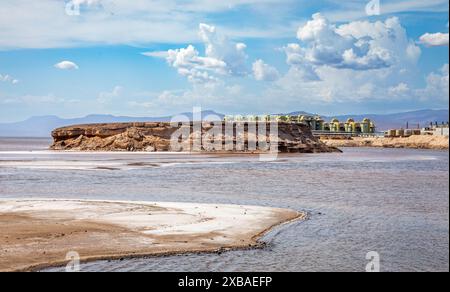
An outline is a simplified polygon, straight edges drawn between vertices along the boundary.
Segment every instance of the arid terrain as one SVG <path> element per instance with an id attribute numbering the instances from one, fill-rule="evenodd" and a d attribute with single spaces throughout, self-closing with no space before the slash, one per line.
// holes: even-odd
<path id="1" fill-rule="evenodd" d="M 444 150 L 449 149 L 449 138 L 444 136 L 416 135 L 418 136 L 412 136 L 405 138 L 395 138 L 373 137 L 364 138 L 360 137 L 356 137 L 351 139 L 322 139 L 321 141 L 327 145 L 331 147 L 371 147 L 394 148 L 428 149 L 440 150 Z"/>
<path id="2" fill-rule="evenodd" d="M 222 251 L 227 249 L 252 248 L 260 246 L 258 239 L 270 229 L 283 223 L 298 219 L 304 219 L 306 215 L 292 210 L 272 208 L 230 205 L 209 205 L 201 204 L 98 201 L 62 200 L 0 200 L 0 271 L 25 271 L 67 264 L 66 255 L 70 252 L 77 252 L 83 262 L 104 259 L 116 259 L 155 255 L 163 255 L 192 252 L 205 252 Z"/>

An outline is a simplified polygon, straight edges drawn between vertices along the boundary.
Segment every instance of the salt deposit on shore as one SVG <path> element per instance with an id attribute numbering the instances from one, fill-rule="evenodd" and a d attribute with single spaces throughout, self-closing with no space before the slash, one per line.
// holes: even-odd
<path id="1" fill-rule="evenodd" d="M 293 220 L 305 218 L 305 214 L 291 210 L 262 207 L 230 205 L 217 205 L 173 203 L 123 202 L 113 201 L 49 200 L 0 200 L 0 271 L 36 270 L 40 268 L 66 264 L 66 253 L 76 251 L 84 262 L 103 259 L 119 259 L 123 257 L 132 257 L 193 252 L 208 252 L 226 249 L 258 247 L 258 239 L 273 227 Z"/>

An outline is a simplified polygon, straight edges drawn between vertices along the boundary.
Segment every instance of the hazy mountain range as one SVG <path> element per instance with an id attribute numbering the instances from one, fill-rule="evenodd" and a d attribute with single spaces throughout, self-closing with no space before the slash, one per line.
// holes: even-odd
<path id="1" fill-rule="evenodd" d="M 170 121 L 172 117 L 135 117 L 104 115 L 91 115 L 81 118 L 65 119 L 54 116 L 45 116 L 33 117 L 25 121 L 13 123 L 0 123 L 0 137 L 49 137 L 53 129 L 60 127 L 79 124 L 102 123 L 125 122 L 140 122 L 149 121 L 147 122 L 158 121 L 165 122 Z M 374 121 L 380 131 L 392 128 L 397 128 L 406 127 L 407 122 L 414 129 L 419 123 L 421 127 L 427 125 L 431 122 L 447 122 L 449 119 L 449 109 L 444 110 L 424 110 L 400 113 L 381 115 L 380 114 L 350 115 L 335 116 L 331 117 L 323 116 L 324 119 L 328 121 L 334 118 L 344 121 L 351 117 L 358 121 L 367 117 Z M 213 114 L 222 117 L 225 115 L 210 111 L 201 112 L 203 117 Z M 292 112 L 291 115 L 310 114 L 305 112 Z M 184 115 L 192 119 L 192 113 L 184 113 Z"/>

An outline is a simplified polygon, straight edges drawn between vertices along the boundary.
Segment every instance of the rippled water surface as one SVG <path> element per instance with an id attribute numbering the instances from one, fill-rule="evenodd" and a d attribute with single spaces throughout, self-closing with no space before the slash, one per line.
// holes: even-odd
<path id="1" fill-rule="evenodd" d="M 269 234 L 265 239 L 269 244 L 268 249 L 230 252 L 219 255 L 206 254 L 92 263 L 83 265 L 82 270 L 90 271 L 364 271 L 367 263 L 366 254 L 370 251 L 377 251 L 381 257 L 381 270 L 386 271 L 449 271 L 449 153 L 439 151 L 376 149 L 344 149 L 344 154 L 329 154 L 282 156 L 275 162 L 259 162 L 258 157 L 238 156 L 216 157 L 207 155 L 116 153 L 53 153 L 45 150 L 48 140 L 0 139 L 0 198 L 66 198 L 153 201 L 173 201 L 207 203 L 244 204 L 290 208 L 309 212 L 311 220 L 292 224 Z"/>

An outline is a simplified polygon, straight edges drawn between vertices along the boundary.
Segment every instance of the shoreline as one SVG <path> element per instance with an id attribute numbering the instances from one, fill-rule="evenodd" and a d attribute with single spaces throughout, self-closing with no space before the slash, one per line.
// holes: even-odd
<path id="1" fill-rule="evenodd" d="M 298 221 L 304 221 L 308 220 L 308 214 L 299 212 L 297 217 L 290 220 L 273 225 L 252 238 L 255 242 L 255 244 L 250 246 L 244 246 L 246 245 L 206 250 L 193 250 L 179 251 L 144 254 L 120 255 L 101 257 L 94 257 L 81 260 L 81 264 L 91 263 L 98 261 L 117 261 L 137 259 L 157 258 L 164 257 L 188 255 L 215 254 L 220 254 L 235 251 L 242 251 L 260 249 L 266 248 L 266 243 L 259 241 L 265 236 L 274 231 L 275 229 L 283 227 Z M 58 268 L 64 267 L 67 263 L 67 261 L 60 262 L 42 266 L 32 267 L 28 269 L 15 272 L 35 272 L 44 271 L 45 269 Z"/>
<path id="2" fill-rule="evenodd" d="M 306 213 L 285 209 L 252 206 L 178 203 L 165 203 L 106 201 L 41 199 L 9 200 L 0 200 L 0 242 L 2 247 L 0 251 L 0 271 L 37 271 L 48 268 L 65 266 L 68 262 L 64 256 L 71 251 L 79 251 L 81 263 L 103 260 L 118 260 L 134 258 L 156 257 L 195 253 L 220 253 L 228 251 L 261 248 L 266 245 L 259 240 L 277 227 L 299 220 L 307 220 Z"/>

